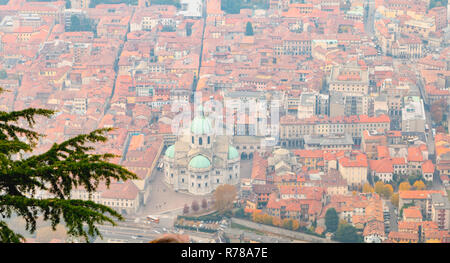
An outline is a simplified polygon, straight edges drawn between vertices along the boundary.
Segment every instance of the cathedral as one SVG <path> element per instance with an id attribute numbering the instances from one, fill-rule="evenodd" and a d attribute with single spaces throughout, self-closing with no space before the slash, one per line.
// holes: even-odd
<path id="1" fill-rule="evenodd" d="M 231 145 L 231 137 L 223 135 L 215 135 L 212 128 L 211 123 L 203 114 L 200 114 L 193 119 L 189 132 L 184 135 L 178 137 L 174 145 L 169 146 L 165 152 L 164 159 L 164 173 L 166 183 L 172 185 L 174 190 L 186 191 L 196 195 L 204 195 L 210 193 L 216 189 L 219 185 L 228 184 L 234 185 L 240 183 L 240 157 L 238 151 Z"/>

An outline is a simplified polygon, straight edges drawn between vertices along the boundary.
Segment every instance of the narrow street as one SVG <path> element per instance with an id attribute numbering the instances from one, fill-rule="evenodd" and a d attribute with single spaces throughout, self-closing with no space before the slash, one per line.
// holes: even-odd
<path id="1" fill-rule="evenodd" d="M 118 51 L 114 65 L 114 78 L 113 85 L 111 93 L 111 95 L 107 98 L 104 112 L 105 115 L 108 111 L 110 107 L 110 102 L 111 100 L 114 96 L 116 85 L 116 83 L 119 71 L 118 68 L 118 63 L 120 59 L 125 43 L 127 40 L 127 36 L 129 32 L 130 34 L 130 26 L 131 18 L 128 22 L 128 28 L 126 33 L 125 38 L 123 42 L 119 47 Z M 135 12 L 135 8 L 133 8 L 132 11 L 131 17 L 133 17 Z"/>
<path id="2" fill-rule="evenodd" d="M 383 200 L 384 206 L 388 208 L 388 210 L 389 212 L 387 217 L 385 213 L 385 227 L 386 225 L 386 219 L 388 222 L 389 232 L 396 231 L 398 231 L 398 215 L 396 214 L 394 205 L 388 200 Z"/>
<path id="3" fill-rule="evenodd" d="M 203 24 L 201 41 L 200 48 L 199 60 L 197 73 L 197 77 L 195 83 L 193 83 L 193 88 L 192 93 L 190 98 L 192 103 L 193 101 L 194 103 L 194 95 L 197 89 L 198 82 L 200 78 L 201 68 L 203 57 L 202 58 L 203 53 L 204 37 L 206 28 L 207 8 L 207 0 L 203 0 L 203 9 L 202 13 L 203 19 Z"/>

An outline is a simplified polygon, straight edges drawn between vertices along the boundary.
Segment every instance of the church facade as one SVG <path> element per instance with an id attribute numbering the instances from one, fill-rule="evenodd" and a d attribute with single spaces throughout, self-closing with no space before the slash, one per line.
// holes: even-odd
<path id="1" fill-rule="evenodd" d="M 176 190 L 186 191 L 192 194 L 199 195 L 204 195 L 213 192 L 219 185 L 228 184 L 234 185 L 240 183 L 240 157 L 238 152 L 232 144 L 229 136 L 214 134 L 209 119 L 202 115 L 195 117 L 191 124 L 190 132 L 184 135 L 178 137 L 174 145 L 169 146 L 165 152 L 164 159 L 164 169 L 165 181 Z"/>

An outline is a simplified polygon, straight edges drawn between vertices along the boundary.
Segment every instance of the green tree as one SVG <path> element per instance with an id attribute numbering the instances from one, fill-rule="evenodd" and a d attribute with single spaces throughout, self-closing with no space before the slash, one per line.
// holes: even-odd
<path id="1" fill-rule="evenodd" d="M 414 183 L 418 180 L 422 180 L 423 178 L 422 174 L 419 172 L 418 171 L 415 175 L 413 174 L 408 177 L 408 181 L 410 185 L 414 185 Z"/>
<path id="2" fill-rule="evenodd" d="M 314 218 L 314 221 L 312 223 L 312 227 L 315 229 L 317 226 L 317 218 Z"/>
<path id="3" fill-rule="evenodd" d="M 329 208 L 326 212 L 325 219 L 326 231 L 329 232 L 333 233 L 337 230 L 339 222 L 339 218 L 335 209 L 333 208 Z"/>
<path id="4" fill-rule="evenodd" d="M 70 199 L 70 192 L 74 187 L 83 188 L 90 193 L 94 192 L 102 180 L 108 187 L 112 180 L 125 180 L 137 178 L 135 174 L 118 165 L 108 162 L 111 158 L 117 158 L 115 154 L 92 154 L 93 144 L 107 141 L 105 133 L 112 129 L 100 129 L 84 135 L 80 135 L 61 143 L 56 143 L 45 153 L 24 158 L 23 153 L 32 151 L 36 146 L 38 141 L 43 135 L 21 126 L 20 121 L 25 120 L 31 129 L 35 123 L 37 116 L 50 117 L 54 112 L 50 110 L 29 108 L 21 111 L 6 112 L 0 111 L 0 204 L 0 218 L 11 218 L 14 214 L 24 219 L 26 223 L 26 230 L 31 233 L 36 232 L 36 222 L 39 217 L 50 222 L 53 230 L 63 221 L 67 230 L 67 234 L 76 237 L 84 237 L 87 242 L 89 237 L 102 236 L 95 224 L 109 223 L 116 225 L 114 219 L 123 220 L 122 216 L 113 209 L 106 206 L 89 201 Z M 0 242 L 18 242 L 23 241 L 23 236 L 12 231 L 5 221 L 0 220 Z M 37 190 L 45 191 L 55 196 L 47 199 L 40 199 L 36 197 Z"/>
<path id="5" fill-rule="evenodd" d="M 246 216 L 244 208 L 240 208 L 238 209 L 234 212 L 234 216 L 238 218 L 242 218 L 246 217 Z"/>
<path id="6" fill-rule="evenodd" d="M 245 35 L 248 36 L 252 36 L 254 35 L 252 23 L 251 22 L 247 22 L 246 26 Z"/>
<path id="7" fill-rule="evenodd" d="M 360 243 L 362 242 L 362 238 L 357 232 L 356 228 L 351 225 L 346 223 L 347 224 L 340 224 L 336 232 L 334 239 L 337 241 L 345 243 Z"/>

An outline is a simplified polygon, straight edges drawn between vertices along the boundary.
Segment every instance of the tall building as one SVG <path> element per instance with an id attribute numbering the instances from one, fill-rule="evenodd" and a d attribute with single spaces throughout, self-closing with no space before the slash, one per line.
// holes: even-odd
<path id="1" fill-rule="evenodd" d="M 425 132 L 425 128 L 426 119 L 424 107 L 423 102 L 420 98 L 416 97 L 407 97 L 404 103 L 404 107 L 402 111 L 402 132 Z"/>
<path id="2" fill-rule="evenodd" d="M 196 195 L 202 195 L 210 193 L 216 189 L 219 185 L 226 184 L 234 185 L 240 182 L 240 157 L 238 152 L 235 147 L 231 145 L 231 138 L 227 136 L 215 135 L 212 128 L 210 120 L 201 113 L 193 119 L 189 132 L 179 137 L 175 143 L 167 148 L 164 158 L 164 168 L 165 180 L 168 184 L 172 185 L 175 190 L 183 190 Z"/>
<path id="3" fill-rule="evenodd" d="M 368 71 L 361 68 L 355 64 L 350 64 L 348 65 L 343 65 L 338 67 L 334 67 L 331 71 L 329 82 L 329 90 L 331 91 L 340 92 L 346 95 L 355 95 L 368 94 L 369 86 L 369 82 Z"/>
<path id="4" fill-rule="evenodd" d="M 371 115 L 372 111 L 370 111 L 373 98 L 368 96 L 346 95 L 339 92 L 332 92 L 330 96 L 330 117 L 346 116 L 359 115 Z"/>
<path id="5" fill-rule="evenodd" d="M 202 16 L 203 7 L 203 3 L 202 0 L 180 0 L 181 7 L 181 11 L 179 13 L 185 16 L 186 17 L 194 18 L 198 18 Z"/>
<path id="6" fill-rule="evenodd" d="M 437 32 L 438 31 L 447 27 L 447 18 L 448 20 L 447 13 L 447 8 L 442 6 L 438 7 L 436 7 L 430 10 L 429 9 L 429 13 L 434 19 Z"/>

